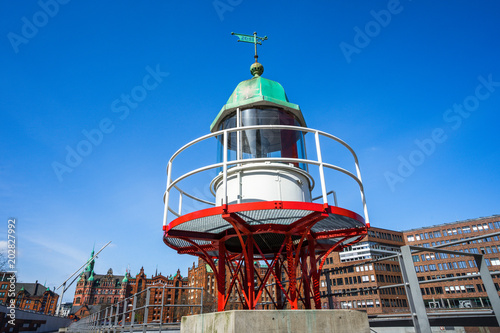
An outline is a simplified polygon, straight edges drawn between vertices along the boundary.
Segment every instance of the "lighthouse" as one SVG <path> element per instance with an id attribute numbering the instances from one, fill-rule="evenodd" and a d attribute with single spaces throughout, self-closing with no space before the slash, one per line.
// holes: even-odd
<path id="1" fill-rule="evenodd" d="M 338 251 L 359 241 L 367 234 L 369 224 L 363 185 L 357 156 L 352 148 L 341 139 L 325 132 L 307 127 L 302 111 L 298 105 L 290 102 L 281 83 L 263 77 L 264 67 L 258 62 L 257 47 L 268 38 L 254 35 L 235 34 L 240 42 L 253 43 L 255 47 L 255 61 L 250 68 L 250 77 L 238 84 L 211 124 L 209 133 L 182 146 L 170 159 L 167 166 L 167 182 L 164 197 L 163 242 L 181 254 L 190 254 L 203 258 L 214 272 L 217 285 L 217 311 L 225 311 L 231 295 L 237 294 L 244 309 L 257 309 L 262 295 L 270 296 L 272 309 L 320 309 L 319 277 L 324 262 L 331 251 Z M 335 193 L 335 184 L 328 184 L 326 172 L 334 172 L 350 179 L 360 195 L 361 210 L 357 212 L 337 206 L 336 201 L 328 202 L 328 193 Z M 203 147 L 206 142 L 214 143 L 213 153 L 217 156 L 216 162 L 191 170 L 184 170 L 176 164 L 177 158 L 185 153 Z M 339 145 L 352 156 L 352 171 L 333 164 L 327 151 L 322 148 L 325 142 Z M 200 198 L 184 185 L 186 180 L 196 176 L 204 176 L 214 198 Z M 305 138 L 311 140 L 315 158 L 307 157 Z M 196 207 L 205 207 L 192 211 L 184 211 L 188 201 L 196 202 Z M 314 198 L 313 191 L 321 194 Z"/>

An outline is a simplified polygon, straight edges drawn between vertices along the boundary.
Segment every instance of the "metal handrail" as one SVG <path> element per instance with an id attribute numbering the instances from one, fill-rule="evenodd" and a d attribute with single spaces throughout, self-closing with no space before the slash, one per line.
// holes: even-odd
<path id="1" fill-rule="evenodd" d="M 198 173 L 212 169 L 223 168 L 222 172 L 223 184 L 225 191 L 227 190 L 227 171 L 230 166 L 235 165 L 242 165 L 260 162 L 265 162 L 269 161 L 287 163 L 303 163 L 309 165 L 314 165 L 319 167 L 321 190 L 324 203 L 327 203 L 327 195 L 324 174 L 324 167 L 338 171 L 347 175 L 356 181 L 359 187 L 363 206 L 363 211 L 365 219 L 365 223 L 369 226 L 369 221 L 363 184 L 362 183 L 358 159 L 353 149 L 346 143 L 342 140 L 332 135 L 322 131 L 302 127 L 283 125 L 262 125 L 258 126 L 249 126 L 227 129 L 208 134 L 194 140 L 188 143 L 176 151 L 169 160 L 167 167 L 167 183 L 166 190 L 164 194 L 164 204 L 165 202 L 163 225 L 167 226 L 168 211 L 178 217 L 182 214 L 182 196 L 184 195 L 196 201 L 211 205 L 215 204 L 199 198 L 180 189 L 177 185 L 180 181 Z M 317 153 L 317 160 L 290 158 L 259 158 L 227 160 L 227 154 L 228 146 L 227 142 L 229 133 L 251 130 L 256 130 L 259 129 L 264 130 L 274 129 L 287 130 L 310 133 L 314 133 Z M 172 167 L 174 159 L 188 148 L 207 139 L 222 136 L 224 155 L 223 162 L 208 165 L 191 171 L 184 174 L 172 181 Z M 356 171 L 356 175 L 345 169 L 335 165 L 323 162 L 319 141 L 320 135 L 333 140 L 341 144 L 349 150 L 354 159 Z M 169 200 L 170 192 L 173 187 L 180 192 L 179 208 L 178 212 L 169 206 Z M 227 200 L 227 195 L 225 195 L 223 200 Z"/>
<path id="2" fill-rule="evenodd" d="M 92 332 L 124 332 L 125 329 L 131 331 L 135 328 L 140 327 L 144 329 L 151 326 L 158 327 L 160 333 L 162 330 L 162 325 L 168 326 L 180 324 L 177 322 L 171 323 L 163 322 L 164 307 L 187 307 L 189 308 L 200 307 L 200 314 L 203 313 L 203 293 L 204 289 L 200 287 L 177 287 L 164 285 L 151 286 L 112 305 L 98 312 L 94 313 L 80 321 L 81 325 L 74 330 L 70 327 L 68 332 L 79 332 L 83 331 Z M 200 304 L 165 304 L 165 288 L 174 289 L 178 289 L 201 290 Z M 150 297 L 152 288 L 155 290 L 162 289 L 161 304 L 155 303 L 151 304 L 151 299 Z M 156 308 L 161 308 L 159 321 L 155 320 L 149 321 L 149 310 L 151 307 Z M 143 310 L 143 318 L 142 322 L 135 322 L 135 315 L 139 310 Z M 139 296 L 145 292 L 144 305 L 138 306 Z M 130 313 L 130 321 L 125 320 Z M 132 303 L 128 302 L 132 299 Z"/>

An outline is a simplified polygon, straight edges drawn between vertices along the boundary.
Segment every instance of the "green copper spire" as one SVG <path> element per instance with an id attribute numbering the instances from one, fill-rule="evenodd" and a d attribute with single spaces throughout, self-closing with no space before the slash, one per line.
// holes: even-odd
<path id="1" fill-rule="evenodd" d="M 88 272 L 93 271 L 94 264 L 94 260 L 92 259 L 94 256 L 94 247 L 91 253 L 90 258 L 88 260 L 88 264 L 85 269 L 85 272 Z M 95 245 L 94 246 L 95 248 Z"/>

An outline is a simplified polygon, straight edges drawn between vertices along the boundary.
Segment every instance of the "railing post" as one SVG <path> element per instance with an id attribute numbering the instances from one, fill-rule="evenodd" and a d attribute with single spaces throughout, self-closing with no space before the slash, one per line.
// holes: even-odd
<path id="1" fill-rule="evenodd" d="M 500 300 L 489 270 L 487 266 L 483 255 L 475 255 L 474 258 L 480 274 L 489 299 L 495 316 L 497 320 L 498 325 L 500 325 Z"/>
<path id="2" fill-rule="evenodd" d="M 424 302 L 422 296 L 418 279 L 415 271 L 410 246 L 406 245 L 401 247 L 401 256 L 399 257 L 400 265 L 402 269 L 402 275 L 405 286 L 407 296 L 410 307 L 411 315 L 414 325 L 416 333 L 431 333 L 431 329 Z"/>
<path id="3" fill-rule="evenodd" d="M 102 327 L 104 332 L 106 330 L 107 322 L 108 314 L 109 310 L 108 306 L 107 308 L 105 308 L 104 318 L 103 319 L 104 321 Z"/>
<path id="4" fill-rule="evenodd" d="M 181 192 L 179 192 L 179 201 L 178 214 L 181 215 L 182 215 L 182 209 L 183 193 Z"/>
<path id="5" fill-rule="evenodd" d="M 147 287 L 146 290 L 146 297 L 144 309 L 143 331 L 143 333 L 147 332 L 146 331 L 147 325 L 149 323 L 149 319 L 148 314 L 149 314 L 150 298 L 151 287 Z"/>
<path id="6" fill-rule="evenodd" d="M 319 138 L 319 132 L 315 130 L 315 141 L 317 154 L 317 158 L 319 163 L 319 167 L 320 181 L 323 200 L 323 204 L 327 204 L 328 203 L 327 198 L 325 181 L 324 174 L 324 168 L 322 158 L 320 145 Z"/>
<path id="7" fill-rule="evenodd" d="M 237 157 L 236 155 L 237 160 L 241 160 L 242 158 L 242 154 L 241 137 L 242 133 L 239 129 L 236 133 L 237 147 Z M 237 174 L 238 180 L 238 190 L 237 203 L 241 203 L 242 197 L 242 183 L 241 185 L 242 179 L 241 180 L 242 173 L 240 170 Z M 237 129 L 241 127 L 241 112 L 240 108 L 237 108 L 236 114 L 237 116 L 236 125 Z"/>
<path id="8" fill-rule="evenodd" d="M 110 332 L 111 330 L 112 325 L 113 311 L 113 306 L 110 306 L 108 307 L 110 310 L 108 314 L 108 330 L 106 331 Z"/>
<path id="9" fill-rule="evenodd" d="M 95 332 L 99 332 L 101 331 L 100 326 L 100 320 L 102 313 L 102 311 L 100 311 L 94 314 L 94 319 L 92 324 L 94 333 Z"/>
<path id="10" fill-rule="evenodd" d="M 159 333 L 163 332 L 162 331 L 163 317 L 163 313 L 165 297 L 165 290 L 166 284 L 164 284 L 162 290 L 161 311 L 160 309 L 160 322 Z"/>
<path id="11" fill-rule="evenodd" d="M 101 333 L 102 332 L 103 332 L 103 314 L 103 310 L 102 310 L 98 312 L 97 319 L 96 328 L 97 326 L 97 332 Z"/>
<path id="12" fill-rule="evenodd" d="M 126 297 L 123 301 L 123 309 L 122 318 L 122 322 L 120 326 L 121 326 L 121 332 L 123 332 L 123 328 L 124 328 L 126 322 L 127 310 L 127 299 Z"/>
<path id="13" fill-rule="evenodd" d="M 223 147 L 224 151 L 223 152 L 223 177 L 224 195 L 223 202 L 224 204 L 228 204 L 227 190 L 227 178 L 228 158 L 227 154 L 228 146 L 228 133 L 226 129 L 223 134 L 223 138 L 224 142 Z"/>
<path id="14" fill-rule="evenodd" d="M 113 332 L 116 333 L 116 329 L 118 325 L 119 311 L 119 303 L 115 303 L 116 307 L 115 316 L 114 314 L 114 319 Z"/>
<path id="15" fill-rule="evenodd" d="M 169 201 L 169 187 L 171 183 L 171 172 L 172 164 L 170 160 L 167 167 L 167 183 L 165 195 L 165 204 L 164 211 L 163 226 L 165 227 L 167 224 L 168 213 Z"/>
<path id="16" fill-rule="evenodd" d="M 135 321 L 135 313 L 137 302 L 137 294 L 134 294 L 133 299 L 133 303 L 131 317 L 130 333 L 133 333 L 133 328 Z"/>
<path id="17" fill-rule="evenodd" d="M 200 314 L 203 314 L 203 295 L 204 291 L 202 288 L 201 295 L 201 305 Z"/>

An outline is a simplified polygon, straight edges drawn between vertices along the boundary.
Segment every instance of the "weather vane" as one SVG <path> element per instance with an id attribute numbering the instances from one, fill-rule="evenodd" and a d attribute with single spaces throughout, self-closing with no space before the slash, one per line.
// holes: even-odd
<path id="1" fill-rule="evenodd" d="M 255 47 L 255 54 L 254 58 L 256 63 L 258 62 L 257 45 L 257 44 L 262 45 L 262 41 L 266 40 L 269 38 L 266 36 L 262 37 L 258 37 L 256 32 L 253 33 L 253 35 L 254 36 L 250 35 L 239 34 L 232 32 L 231 34 L 236 36 L 239 38 L 238 42 L 242 42 L 253 43 Z"/>

